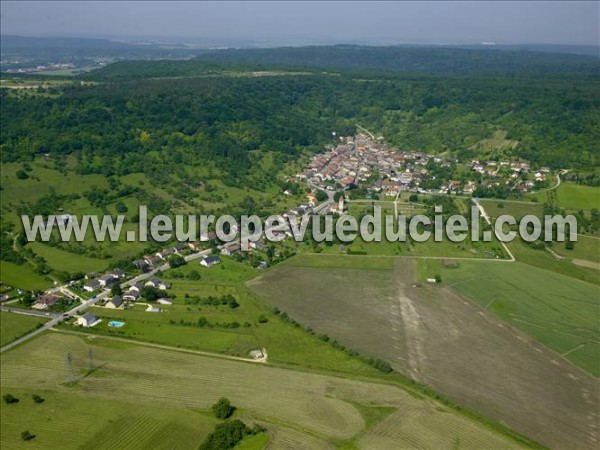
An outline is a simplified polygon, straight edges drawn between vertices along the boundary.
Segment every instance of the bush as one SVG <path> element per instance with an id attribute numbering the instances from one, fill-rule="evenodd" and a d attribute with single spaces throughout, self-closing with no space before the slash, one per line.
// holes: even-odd
<path id="1" fill-rule="evenodd" d="M 385 373 L 389 373 L 393 371 L 393 369 L 390 363 L 386 361 L 381 359 L 377 359 L 369 358 L 368 363 L 378 370 Z"/>
<path id="2" fill-rule="evenodd" d="M 565 244 L 566 251 L 567 250 L 574 250 L 575 246 L 573 242 L 571 241 L 567 241 Z"/>
<path id="3" fill-rule="evenodd" d="M 261 314 L 258 318 L 258 322 L 261 323 L 266 323 L 268 322 L 268 318 L 263 314 Z"/>
<path id="4" fill-rule="evenodd" d="M 8 393 L 3 396 L 3 399 L 6 404 L 11 404 L 20 402 L 18 401 L 20 400 L 12 395 L 13 394 Z"/>
<path id="5" fill-rule="evenodd" d="M 231 405 L 230 401 L 226 398 L 222 397 L 212 406 L 212 410 L 216 418 L 221 419 L 221 420 L 226 419 L 232 415 L 235 410 L 235 407 Z"/>
<path id="6" fill-rule="evenodd" d="M 21 434 L 21 439 L 24 441 L 28 441 L 35 438 L 36 436 L 28 431 L 23 431 Z"/>
<path id="7" fill-rule="evenodd" d="M 46 400 L 40 396 L 36 394 L 34 394 L 33 393 L 32 398 L 34 402 L 40 404 L 38 403 L 42 403 Z"/>

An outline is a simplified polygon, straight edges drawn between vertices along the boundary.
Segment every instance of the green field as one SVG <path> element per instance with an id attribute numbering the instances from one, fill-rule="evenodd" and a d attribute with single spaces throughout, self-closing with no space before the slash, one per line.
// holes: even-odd
<path id="1" fill-rule="evenodd" d="M 104 269 L 108 266 L 109 261 L 90 257 L 83 255 L 72 253 L 64 250 L 37 242 L 33 242 L 28 245 L 36 254 L 45 258 L 48 264 L 53 270 L 71 272 L 81 272 L 88 273 L 100 271 Z"/>
<path id="2" fill-rule="evenodd" d="M 0 314 L 0 346 L 3 346 L 11 342 L 33 330 L 48 320 L 46 318 L 12 313 L 2 311 Z"/>
<path id="3" fill-rule="evenodd" d="M 543 217 L 543 205 L 540 203 L 530 203 L 522 201 L 516 201 L 492 199 L 482 199 L 480 202 L 489 216 L 493 219 L 497 218 L 502 215 L 511 215 L 518 220 L 527 215 L 533 215 L 539 218 Z"/>
<path id="4" fill-rule="evenodd" d="M 569 209 L 573 209 L 577 210 L 581 209 L 586 210 L 590 210 L 594 208 L 600 209 L 600 187 L 593 187 L 568 183 L 561 183 L 557 190 L 557 202 L 558 206 Z"/>
<path id="5" fill-rule="evenodd" d="M 582 368 L 596 376 L 600 376 L 600 324 L 598 320 L 600 300 L 596 286 L 541 269 L 520 263 L 494 264 L 478 264 L 467 261 L 460 261 L 457 268 L 446 268 L 440 261 L 420 260 L 422 276 L 440 273 L 444 283 L 489 311 L 499 316 L 512 326 L 525 332 Z"/>
<path id="6" fill-rule="evenodd" d="M 595 242 L 583 238 L 582 242 L 588 242 L 592 245 L 587 248 L 580 248 L 581 244 L 575 242 L 575 250 L 571 251 L 566 250 L 563 243 L 555 243 L 552 247 L 557 254 L 565 256 L 565 259 L 558 259 L 549 251 L 543 248 L 536 249 L 520 240 L 516 238 L 513 242 L 506 244 L 518 261 L 543 269 L 600 286 L 600 271 L 596 268 L 583 266 L 575 264 L 570 260 L 578 255 L 589 257 L 589 252 L 593 250 Z M 592 257 L 592 262 L 596 259 Z"/>
<path id="7" fill-rule="evenodd" d="M 236 415 L 248 423 L 258 422 L 267 428 L 273 448 L 324 448 L 338 445 L 357 437 L 360 448 L 383 448 L 414 447 L 447 449 L 456 448 L 457 441 L 465 449 L 496 448 L 517 448 L 517 444 L 505 437 L 432 400 L 414 396 L 396 386 L 293 371 L 260 364 L 243 363 L 105 340 L 97 337 L 93 339 L 51 333 L 2 356 L 2 393 L 10 392 L 21 399 L 19 403 L 2 407 L 3 430 L 1 440 L 4 448 L 113 448 L 146 448 L 151 443 L 154 448 L 194 448 L 215 422 L 204 413 L 221 395 L 227 397 L 239 408 Z M 65 352 L 71 352 L 77 383 L 74 387 L 65 387 Z M 27 444 L 20 441 L 20 434 L 24 429 L 37 436 Z M 41 404 L 35 404 L 26 396 L 37 392 L 47 400 Z M 93 354 L 96 370 L 89 374 L 87 368 L 90 348 Z M 364 413 L 377 408 L 386 408 L 387 414 Z M 257 439 L 263 445 L 264 438 Z"/>
<path id="8" fill-rule="evenodd" d="M 43 290 L 51 286 L 52 282 L 34 272 L 29 264 L 19 265 L 9 262 L 3 261 L 0 264 L 0 277 L 2 282 L 8 285 L 16 287 L 25 290 Z"/>

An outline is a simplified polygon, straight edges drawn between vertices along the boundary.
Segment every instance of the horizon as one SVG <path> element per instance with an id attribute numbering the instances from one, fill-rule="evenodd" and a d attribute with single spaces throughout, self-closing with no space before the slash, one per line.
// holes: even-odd
<path id="1" fill-rule="evenodd" d="M 598 46 L 600 30 L 600 6 L 598 2 L 466 2 L 462 1 L 434 2 L 355 2 L 339 1 L 317 2 L 293 2 L 229 1 L 221 3 L 209 2 L 90 2 L 78 3 L 59 1 L 37 3 L 33 9 L 31 1 L 7 1 L 1 4 L 2 36 L 12 35 L 45 38 L 80 38 L 118 40 L 148 40 L 181 44 L 200 44 L 205 41 L 225 44 L 242 41 L 250 45 L 287 46 L 349 44 L 384 45 L 482 45 L 486 43 L 497 45 L 561 45 Z"/>

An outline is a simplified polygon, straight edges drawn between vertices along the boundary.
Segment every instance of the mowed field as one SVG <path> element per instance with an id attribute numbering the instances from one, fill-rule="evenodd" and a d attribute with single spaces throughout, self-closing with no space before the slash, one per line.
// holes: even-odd
<path id="1" fill-rule="evenodd" d="M 33 330 L 38 326 L 44 323 L 47 319 L 40 317 L 11 313 L 2 311 L 0 314 L 0 346 L 3 346 L 9 343 Z"/>
<path id="2" fill-rule="evenodd" d="M 291 261 L 249 282 L 249 287 L 269 302 L 303 324 L 309 324 L 319 333 L 325 333 L 349 347 L 355 346 L 359 351 L 386 359 L 396 368 L 466 406 L 504 423 L 519 432 L 553 448 L 594 448 L 597 436 L 599 397 L 597 379 L 502 320 L 498 316 L 465 299 L 443 281 L 441 285 L 412 286 L 420 278 L 416 260 L 404 258 L 389 259 L 378 267 L 364 269 L 374 258 L 353 256 L 325 257 L 313 256 L 313 267 L 305 257 L 297 266 Z M 474 266 L 489 266 L 490 274 L 498 267 L 512 266 L 515 271 L 527 271 L 526 266 L 505 262 L 476 262 Z M 569 307 L 563 306 L 564 322 L 569 323 Z M 544 314 L 542 306 L 549 307 L 546 302 L 537 307 Z M 537 306 L 529 306 L 536 315 Z M 560 340 L 561 334 L 557 332 L 554 338 Z M 589 312 L 591 320 L 598 315 Z M 522 287 L 531 285 L 526 279 Z"/>
<path id="3" fill-rule="evenodd" d="M 11 393 L 22 400 L 18 403 L 2 407 L 2 448 L 95 448 L 196 448 L 215 422 L 206 412 L 221 395 L 227 397 L 239 408 L 236 415 L 249 423 L 259 423 L 266 427 L 273 448 L 329 448 L 348 444 L 362 448 L 435 448 L 496 449 L 519 448 L 512 440 L 428 398 L 419 398 L 396 386 L 301 372 L 255 363 L 245 363 L 113 341 L 101 337 L 87 338 L 52 332 L 1 356 L 2 368 L 1 379 L 2 393 Z M 71 352 L 77 384 L 66 387 L 65 354 Z M 37 436 L 30 442 L 21 442 L 20 433 L 25 430 Z M 88 357 L 91 348 L 96 369 L 88 374 Z M 36 405 L 29 396 L 36 392 L 47 400 Z M 257 442 L 264 445 L 264 437 Z"/>

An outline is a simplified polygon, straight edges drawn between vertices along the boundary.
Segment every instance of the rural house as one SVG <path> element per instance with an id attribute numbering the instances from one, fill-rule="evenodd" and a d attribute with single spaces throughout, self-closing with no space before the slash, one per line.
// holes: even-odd
<path id="1" fill-rule="evenodd" d="M 88 292 L 92 292 L 95 291 L 101 287 L 101 286 L 100 282 L 96 279 L 94 279 L 89 281 L 84 284 L 83 289 Z"/>
<path id="2" fill-rule="evenodd" d="M 112 299 L 107 302 L 105 306 L 106 308 L 115 309 L 121 308 L 123 305 L 123 300 L 122 298 L 118 296 L 114 296 Z"/>
<path id="3" fill-rule="evenodd" d="M 200 264 L 205 267 L 210 267 L 221 263 L 221 259 L 218 256 L 214 255 L 213 256 L 209 256 L 200 261 Z"/>
<path id="4" fill-rule="evenodd" d="M 85 313 L 84 315 L 80 316 L 77 320 L 77 324 L 79 325 L 87 328 L 92 327 L 98 323 L 99 322 L 99 318 L 93 314 L 89 313 Z"/>

